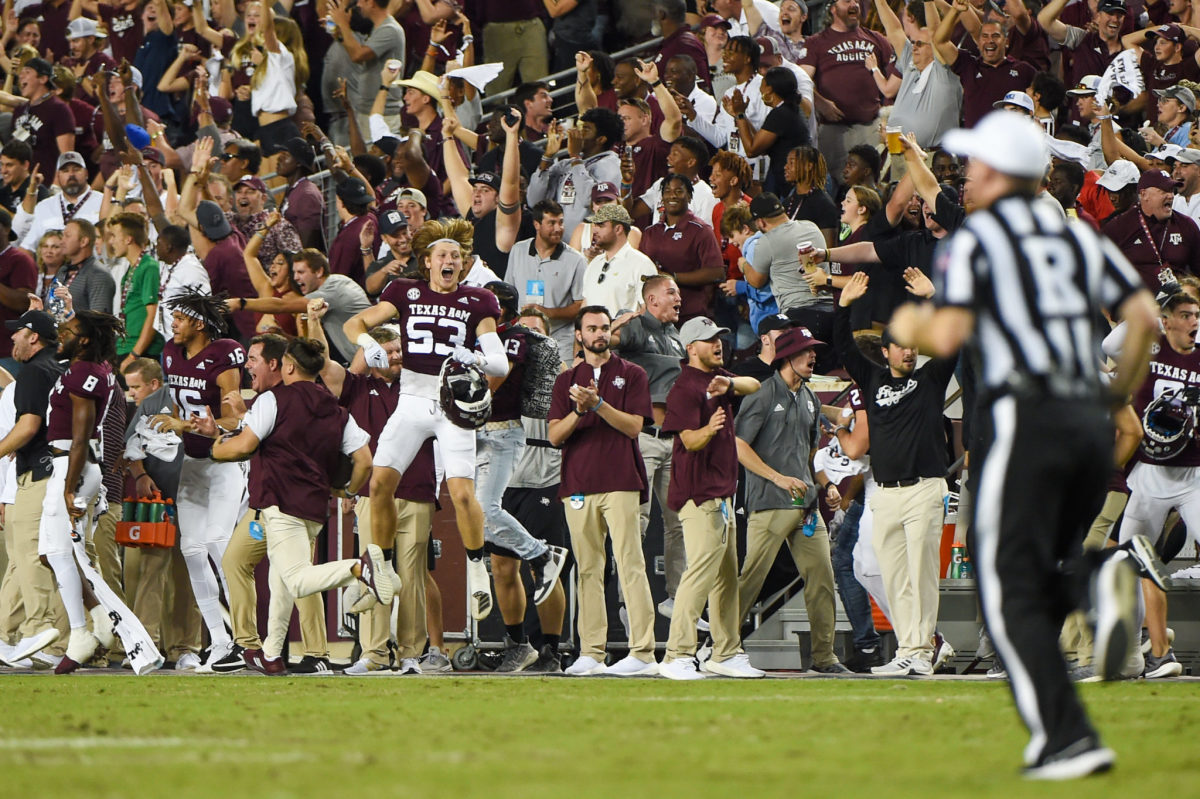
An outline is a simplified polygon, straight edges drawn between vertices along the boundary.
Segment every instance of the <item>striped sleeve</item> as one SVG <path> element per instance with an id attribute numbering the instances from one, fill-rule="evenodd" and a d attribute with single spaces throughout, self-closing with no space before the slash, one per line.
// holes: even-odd
<path id="1" fill-rule="evenodd" d="M 937 307 L 975 307 L 978 297 L 978 277 L 975 272 L 976 257 L 979 249 L 978 239 L 970 229 L 961 229 L 940 244 L 935 255 L 932 279 L 935 287 L 934 302 Z"/>

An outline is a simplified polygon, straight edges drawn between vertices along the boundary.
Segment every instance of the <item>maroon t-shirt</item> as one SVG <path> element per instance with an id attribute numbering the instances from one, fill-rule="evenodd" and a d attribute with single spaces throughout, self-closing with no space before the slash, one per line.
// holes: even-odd
<path id="1" fill-rule="evenodd" d="M 254 298 L 258 296 L 248 275 L 245 265 L 240 235 L 235 231 L 228 236 L 216 242 L 202 261 L 210 277 L 211 292 L 214 296 L 223 293 L 232 298 Z M 232 315 L 240 337 L 247 338 L 253 335 L 260 314 L 250 311 L 236 311 Z"/>
<path id="2" fill-rule="evenodd" d="M 1103 75 L 1108 66 L 1120 51 L 1120 47 L 1114 52 L 1109 53 L 1108 44 L 1101 39 L 1095 31 L 1086 34 L 1077 47 L 1072 50 L 1063 49 L 1064 53 L 1069 52 L 1071 60 L 1070 80 L 1066 81 L 1068 87 L 1075 87 L 1085 75 Z"/>
<path id="3" fill-rule="evenodd" d="M 528 346 L 523 327 L 517 327 L 505 327 L 499 330 L 499 336 L 504 344 L 507 357 L 511 366 L 509 373 L 504 382 L 493 394 L 490 422 L 521 420 L 521 406 L 522 386 L 528 352 Z"/>
<path id="4" fill-rule="evenodd" d="M 677 224 L 668 227 L 665 221 L 654 224 L 645 230 L 639 249 L 656 264 L 659 271 L 677 274 L 713 267 L 723 270 L 723 260 L 711 228 L 703 223 L 694 214 L 690 214 Z M 680 286 L 681 304 L 680 324 L 692 317 L 711 314 L 714 284 L 699 286 Z"/>
<path id="5" fill-rule="evenodd" d="M 1182 53 L 1182 59 L 1178 64 L 1168 65 L 1158 62 L 1154 57 L 1152 48 L 1141 56 L 1140 67 L 1145 83 L 1146 90 L 1149 94 L 1145 109 L 1145 117 L 1152 125 L 1158 122 L 1158 97 L 1154 94 L 1155 90 L 1161 90 L 1177 84 L 1182 80 L 1193 81 L 1200 81 L 1200 66 L 1195 62 L 1196 43 L 1189 38 L 1185 43 Z"/>
<path id="6" fill-rule="evenodd" d="M 476 330 L 483 319 L 499 319 L 500 309 L 496 296 L 485 289 L 460 285 L 454 292 L 438 293 L 425 281 L 398 279 L 387 284 L 378 301 L 391 303 L 398 311 L 402 335 L 404 369 L 424 374 L 438 375 L 445 357 L 450 356 L 457 344 L 474 350 L 476 344 Z"/>
<path id="7" fill-rule="evenodd" d="M 143 39 L 143 29 L 140 19 L 141 9 L 140 4 L 136 8 L 129 10 L 100 3 L 98 7 L 100 16 L 108 32 L 107 41 L 111 47 L 114 59 L 119 63 L 123 59 L 132 64 Z"/>
<path id="8" fill-rule="evenodd" d="M 49 50 L 53 55 L 52 62 L 56 62 L 68 56 L 70 51 L 66 36 L 71 5 L 70 0 L 62 0 L 57 5 L 47 2 L 28 5 L 19 13 L 22 18 L 40 18 L 41 48 L 43 52 Z"/>
<path id="9" fill-rule="evenodd" d="M 361 287 L 365 287 L 365 272 L 359 236 L 360 230 L 369 221 L 376 230 L 372 247 L 373 253 L 378 250 L 380 239 L 377 220 L 374 212 L 369 211 L 361 216 L 355 217 L 342 225 L 335 238 L 328 252 L 330 274 L 341 274 L 349 277 Z"/>
<path id="10" fill-rule="evenodd" d="M 47 430 L 46 437 L 48 441 L 73 439 L 72 429 L 73 407 L 72 395 L 93 401 L 95 405 L 95 417 L 93 427 L 89 434 L 89 439 L 98 439 L 112 397 L 115 380 L 110 366 L 106 363 L 94 363 L 83 361 L 74 361 L 58 379 L 50 395 L 47 417 Z"/>
<path id="11" fill-rule="evenodd" d="M 285 192 L 281 206 L 281 214 L 301 235 L 302 241 L 310 230 L 321 231 L 323 240 L 323 219 L 325 203 L 320 189 L 308 178 L 302 177 Z"/>
<path id="12" fill-rule="evenodd" d="M 962 112 L 964 126 L 969 128 L 974 126 L 981 118 L 993 110 L 993 104 L 1003 98 L 1010 91 L 1027 91 L 1037 70 L 1029 64 L 1017 61 L 1010 56 L 995 66 L 986 65 L 977 55 L 960 50 L 952 69 L 959 77 L 963 90 L 963 101 Z"/>
<path id="13" fill-rule="evenodd" d="M 38 270 L 33 258 L 24 250 L 10 244 L 0 253 L 0 283 L 11 289 L 25 289 L 30 292 L 36 291 L 38 279 Z M 0 303 L 0 323 L 18 319 L 22 313 Z M 11 357 L 13 343 L 10 335 L 0 335 L 0 358 Z"/>
<path id="14" fill-rule="evenodd" d="M 656 180 L 664 177 L 668 174 L 667 157 L 672 144 L 663 140 L 658 134 L 653 133 L 636 144 L 626 146 L 630 150 L 635 172 L 631 193 L 632 197 L 637 198 L 642 196 Z M 651 209 L 652 215 L 656 209 Z"/>
<path id="15" fill-rule="evenodd" d="M 75 118 L 69 106 L 57 96 L 50 96 L 35 105 L 27 103 L 19 108 L 14 115 L 12 138 L 24 140 L 33 150 L 32 165 L 39 167 L 48 184 L 56 173 L 57 159 L 60 153 L 56 136 L 75 133 Z"/>
<path id="16" fill-rule="evenodd" d="M 685 363 L 667 398 L 663 431 L 673 433 L 672 460 L 667 505 L 678 512 L 689 499 L 698 506 L 709 499 L 732 498 L 737 491 L 738 465 L 732 390 L 714 397 L 707 396 L 707 386 L 716 375 L 733 378 L 733 373 L 723 369 L 708 373 Z M 704 448 L 688 452 L 678 433 L 684 430 L 698 430 L 707 425 L 717 409 L 724 409 L 726 422 Z"/>
<path id="17" fill-rule="evenodd" d="M 621 491 L 638 491 L 644 501 L 648 501 L 645 467 L 636 438 L 630 438 L 592 412 L 580 418 L 573 433 L 562 445 L 561 479 L 558 496 L 563 499 L 576 495 L 597 494 Z M 548 419 L 552 422 L 566 417 L 575 407 L 568 394 L 572 385 L 588 386 L 595 381 L 600 398 L 618 410 L 642 417 L 647 425 L 653 422 L 648 377 L 642 368 L 613 354 L 601 367 L 598 379 L 593 367 L 585 362 L 558 376 L 554 386 Z"/>
<path id="18" fill-rule="evenodd" d="M 190 360 L 183 348 L 170 339 L 165 343 L 162 354 L 166 383 L 183 419 L 189 419 L 206 411 L 214 419 L 221 417 L 222 393 L 217 381 L 219 375 L 232 369 L 239 370 L 239 380 L 246 358 L 246 352 L 239 343 L 230 339 L 219 339 L 211 342 Z M 182 435 L 185 454 L 194 457 L 206 457 L 211 440 L 195 434 L 187 433 Z"/>
<path id="19" fill-rule="evenodd" d="M 895 55 L 891 46 L 881 34 L 859 26 L 852 30 L 841 32 L 828 28 L 806 39 L 807 52 L 800 63 L 815 68 L 814 80 L 816 91 L 836 104 L 845 115 L 840 124 L 853 125 L 873 122 L 879 113 L 882 98 L 873 76 L 863 65 L 867 55 L 874 54 L 881 70 L 886 74 L 896 74 Z"/>
<path id="20" fill-rule="evenodd" d="M 75 149 L 86 157 L 94 157 L 98 144 L 93 132 L 92 123 L 95 107 L 84 100 L 74 97 L 68 103 L 74 118 L 76 139 L 75 144 Z"/>
<path id="21" fill-rule="evenodd" d="M 1181 354 L 1171 348 L 1163 335 L 1153 347 L 1147 377 L 1135 393 L 1133 399 L 1133 406 L 1140 418 L 1151 401 L 1167 391 L 1180 390 L 1186 387 L 1200 388 L 1200 349 L 1194 349 L 1190 354 Z M 1147 457 L 1139 447 L 1135 457 L 1138 461 L 1158 465 L 1180 467 L 1200 466 L 1200 446 L 1193 437 L 1178 455 L 1166 460 L 1155 460 Z"/>
<path id="22" fill-rule="evenodd" d="M 1030 29 L 1023 34 L 1016 25 L 1012 26 L 1008 34 L 1008 55 L 1018 61 L 1029 63 L 1038 71 L 1050 71 L 1050 54 L 1048 38 L 1035 19 L 1031 19 Z"/>
<path id="23" fill-rule="evenodd" d="M 710 74 L 706 50 L 704 46 L 692 31 L 685 27 L 680 27 L 671 35 L 663 38 L 659 52 L 654 61 L 658 67 L 660 75 L 665 74 L 668 60 L 678 55 L 686 55 L 691 56 L 695 63 L 697 72 L 697 83 L 707 91 L 710 83 Z"/>
<path id="24" fill-rule="evenodd" d="M 1125 255 L 1138 272 L 1146 286 L 1153 292 L 1185 275 L 1200 274 L 1200 229 L 1190 217 L 1180 213 L 1174 213 L 1165 220 L 1160 221 L 1145 217 L 1141 212 L 1139 205 L 1135 205 L 1102 226 L 1102 231 Z"/>

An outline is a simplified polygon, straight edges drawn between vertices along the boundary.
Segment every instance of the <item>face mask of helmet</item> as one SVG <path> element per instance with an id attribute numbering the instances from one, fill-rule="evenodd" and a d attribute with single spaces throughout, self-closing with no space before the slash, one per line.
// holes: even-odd
<path id="1" fill-rule="evenodd" d="M 1167 390 L 1148 405 L 1143 414 L 1144 435 L 1141 445 L 1143 453 L 1153 460 L 1167 460 L 1181 453 L 1192 438 L 1196 424 L 1196 398 L 1193 391 Z"/>
<path id="2" fill-rule="evenodd" d="M 476 430 L 482 427 L 490 418 L 491 408 L 491 395 L 485 375 L 478 368 L 460 363 L 448 357 L 442 365 L 440 376 L 440 405 L 447 418 L 454 424 L 465 429 Z"/>

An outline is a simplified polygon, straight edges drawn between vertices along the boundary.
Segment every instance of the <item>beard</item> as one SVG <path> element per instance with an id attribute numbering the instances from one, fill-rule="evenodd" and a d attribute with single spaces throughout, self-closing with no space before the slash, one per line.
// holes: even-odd
<path id="1" fill-rule="evenodd" d="M 59 358 L 68 361 L 73 361 L 79 354 L 82 348 L 77 338 L 73 338 L 68 341 L 64 341 L 60 346 L 59 353 Z"/>
<path id="2" fill-rule="evenodd" d="M 585 349 L 595 354 L 600 354 L 609 351 L 609 342 L 607 338 L 599 337 L 591 343 L 583 345 Z"/>
<path id="3" fill-rule="evenodd" d="M 363 34 L 369 36 L 374 28 L 374 23 L 367 17 L 363 13 L 357 5 L 351 10 L 350 19 L 350 27 L 353 32 Z"/>

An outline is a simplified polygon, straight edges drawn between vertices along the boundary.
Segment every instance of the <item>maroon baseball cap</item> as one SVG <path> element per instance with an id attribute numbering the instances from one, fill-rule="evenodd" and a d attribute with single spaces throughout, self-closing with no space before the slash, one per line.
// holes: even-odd
<path id="1" fill-rule="evenodd" d="M 718 14 L 711 13 L 704 16 L 699 22 L 698 29 L 714 27 L 722 27 L 729 31 L 732 26 L 729 20 Z"/>
<path id="2" fill-rule="evenodd" d="M 616 185 L 610 182 L 598 182 L 592 189 L 590 198 L 593 203 L 603 199 L 614 200 L 619 200 L 620 195 Z"/>
<path id="3" fill-rule="evenodd" d="M 825 346 L 825 342 L 816 339 L 807 327 L 797 326 L 780 335 L 775 344 L 775 358 L 772 363 L 776 364 L 799 353 L 817 346 Z"/>
<path id="4" fill-rule="evenodd" d="M 1179 182 L 1175 181 L 1166 171 L 1158 169 L 1152 169 L 1144 172 L 1138 182 L 1137 187 L 1138 191 L 1149 188 L 1155 188 L 1170 192 L 1175 192 L 1180 186 Z"/>
<path id="5" fill-rule="evenodd" d="M 157 162 L 161 166 L 165 166 L 165 158 L 162 152 L 156 148 L 147 146 L 140 151 L 144 160 Z"/>
<path id="6" fill-rule="evenodd" d="M 269 189 L 261 178 L 254 176 L 243 176 L 235 185 L 235 190 L 239 187 L 246 186 L 259 191 L 265 194 L 269 193 Z"/>
<path id="7" fill-rule="evenodd" d="M 1187 37 L 1180 25 L 1173 23 L 1158 26 L 1146 33 L 1146 38 L 1151 39 L 1156 37 L 1160 37 L 1175 43 L 1183 43 Z"/>
<path id="8" fill-rule="evenodd" d="M 775 42 L 770 37 L 762 36 L 755 39 L 760 48 L 760 59 L 775 58 L 782 60 L 782 57 Z"/>

